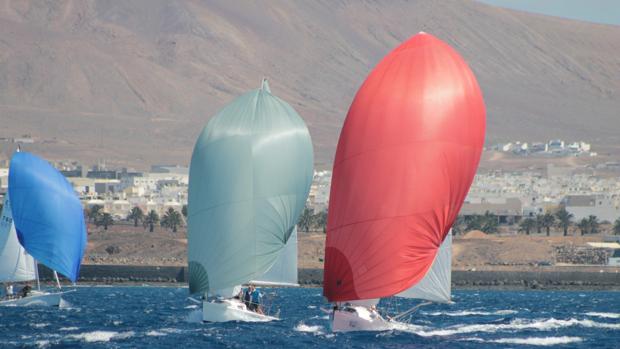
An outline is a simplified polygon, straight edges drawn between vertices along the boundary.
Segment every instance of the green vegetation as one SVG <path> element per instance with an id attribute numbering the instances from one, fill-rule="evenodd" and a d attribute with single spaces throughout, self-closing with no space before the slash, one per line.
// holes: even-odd
<path id="1" fill-rule="evenodd" d="M 591 215 L 588 217 L 589 233 L 591 234 L 595 234 L 599 232 L 600 223 L 599 223 L 598 219 L 595 215 Z"/>
<path id="2" fill-rule="evenodd" d="M 487 211 L 484 215 L 477 215 L 477 214 L 466 217 L 465 220 L 466 230 L 478 230 L 482 231 L 486 233 L 497 233 L 499 224 L 498 217 L 494 214 Z"/>
<path id="3" fill-rule="evenodd" d="M 327 219 L 328 215 L 326 211 L 321 211 L 314 215 L 313 210 L 306 207 L 300 216 L 298 223 L 298 227 L 300 231 L 304 232 L 315 231 L 321 231 L 326 234 L 327 224 Z"/>
<path id="4" fill-rule="evenodd" d="M 88 217 L 90 222 L 96 222 L 103 210 L 103 206 L 99 205 L 94 205 L 89 209 L 88 213 Z"/>
<path id="5" fill-rule="evenodd" d="M 620 218 L 619 218 L 615 220 L 614 224 L 613 231 L 615 235 L 620 235 Z"/>
<path id="6" fill-rule="evenodd" d="M 556 210 L 555 216 L 557 219 L 557 226 L 563 230 L 563 236 L 567 236 L 569 227 L 572 225 L 572 218 L 575 217 L 564 208 L 566 207 L 560 207 L 557 212 Z"/>
<path id="7" fill-rule="evenodd" d="M 173 233 L 177 233 L 177 228 L 182 224 L 183 220 L 181 214 L 177 211 L 170 207 L 165 213 L 162 219 L 161 220 L 161 226 L 167 228 L 171 229 Z"/>
<path id="8" fill-rule="evenodd" d="M 542 229 L 543 227 L 546 231 L 546 235 L 550 237 L 550 228 L 554 225 L 555 221 L 555 216 L 549 213 L 547 213 L 542 216 L 541 221 Z"/>
<path id="9" fill-rule="evenodd" d="M 133 220 L 134 222 L 134 227 L 138 227 L 138 222 L 141 222 L 144 218 L 144 214 L 140 207 L 135 206 L 137 207 L 132 208 L 130 212 L 127 217 L 127 220 Z"/>
<path id="10" fill-rule="evenodd" d="M 531 230 L 535 228 L 536 226 L 536 222 L 534 219 L 530 218 L 525 218 L 524 220 L 523 218 L 519 224 L 519 231 L 522 231 L 526 233 L 526 235 L 530 235 Z"/>
<path id="11" fill-rule="evenodd" d="M 154 230 L 154 226 L 158 223 L 160 219 L 159 216 L 155 210 L 151 210 L 146 216 L 143 221 L 143 224 L 146 229 L 147 225 L 149 228 L 149 232 L 153 232 Z"/>
<path id="12" fill-rule="evenodd" d="M 111 214 L 107 213 L 100 213 L 95 220 L 95 225 L 99 227 L 99 226 L 103 226 L 105 231 L 106 230 L 107 230 L 109 226 L 114 224 L 114 220 Z"/>
<path id="13" fill-rule="evenodd" d="M 577 224 L 577 226 L 580 231 L 582 236 L 588 234 L 588 233 L 590 226 L 588 219 L 584 218 Z"/>

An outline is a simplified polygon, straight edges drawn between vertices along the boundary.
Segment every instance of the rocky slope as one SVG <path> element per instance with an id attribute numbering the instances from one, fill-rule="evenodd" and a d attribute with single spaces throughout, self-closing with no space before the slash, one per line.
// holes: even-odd
<path id="1" fill-rule="evenodd" d="M 430 32 L 454 46 L 467 60 L 478 77 L 485 94 L 489 117 L 488 140 L 520 139 L 577 138 L 600 144 L 618 145 L 620 98 L 620 28 L 510 11 L 470 1 L 403 1 L 381 0 L 353 1 L 277 1 L 263 2 L 134 0 L 128 1 L 55 1 L 49 2 L 1 0 L 0 11 L 0 137 L 17 137 L 28 133 L 39 142 L 28 147 L 50 158 L 75 158 L 90 164 L 102 159 L 121 164 L 188 163 L 195 138 L 212 114 L 241 92 L 258 86 L 263 75 L 271 79 L 272 91 L 291 103 L 308 123 L 315 145 L 317 163 L 327 165 L 331 162 L 342 122 L 355 91 L 377 61 L 399 42 L 420 31 Z M 3 142 L 5 157 L 9 149 Z"/>

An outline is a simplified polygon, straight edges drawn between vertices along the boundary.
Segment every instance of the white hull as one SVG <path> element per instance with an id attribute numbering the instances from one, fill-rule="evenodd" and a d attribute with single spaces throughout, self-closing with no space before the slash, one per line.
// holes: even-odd
<path id="1" fill-rule="evenodd" d="M 390 320 L 385 320 L 381 315 L 364 307 L 359 307 L 356 306 L 345 309 L 334 310 L 331 316 L 331 327 L 333 332 L 369 331 L 385 331 L 394 328 L 393 324 Z"/>
<path id="2" fill-rule="evenodd" d="M 248 310 L 242 302 L 236 299 L 226 299 L 224 300 L 207 302 L 203 302 L 202 320 L 206 322 L 226 322 L 230 321 L 253 322 L 268 322 L 280 319 L 271 316 L 259 314 L 253 311 Z"/>
<path id="3" fill-rule="evenodd" d="M 31 295 L 23 298 L 18 298 L 4 301 L 0 301 L 0 306 L 39 306 L 58 307 L 62 299 L 61 295 L 69 292 L 60 292 L 52 293 L 41 291 L 32 291 Z"/>

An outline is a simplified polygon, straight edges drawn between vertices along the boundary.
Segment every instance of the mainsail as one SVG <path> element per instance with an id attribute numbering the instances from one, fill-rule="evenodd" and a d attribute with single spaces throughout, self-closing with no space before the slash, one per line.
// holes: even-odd
<path id="1" fill-rule="evenodd" d="M 305 205 L 313 174 L 313 154 L 310 136 L 306 125 L 292 107 L 271 93 L 265 80 L 261 88 L 247 93 L 237 98 L 211 119 L 200 135 L 194 148 L 190 168 L 188 208 L 188 245 L 189 283 L 191 293 L 202 292 L 216 294 L 252 280 L 259 280 L 275 264 L 291 237 L 300 214 Z"/>
<path id="2" fill-rule="evenodd" d="M 438 252 L 456 217 L 473 180 L 483 147 L 485 126 L 485 108 L 481 92 L 473 73 L 457 52 L 440 40 L 428 34 L 420 33 L 407 40 L 384 58 L 370 74 L 355 96 L 341 132 L 334 163 L 329 206 L 324 281 L 324 295 L 331 301 L 367 300 L 396 295 L 417 285 L 427 274 L 437 257 Z"/>
<path id="3" fill-rule="evenodd" d="M 410 288 L 396 295 L 398 297 L 422 299 L 438 303 L 447 303 L 451 302 L 451 278 L 452 234 L 448 234 L 441 245 L 431 267 L 424 277 L 417 283 Z"/>
<path id="4" fill-rule="evenodd" d="M 26 253 L 22 246 L 19 244 L 14 225 L 11 210 L 10 201 L 7 193 L 4 198 L 4 202 L 0 219 L 0 282 L 21 282 L 34 280 L 36 278 L 34 261 L 32 257 Z"/>
<path id="5" fill-rule="evenodd" d="M 74 282 L 76 282 L 87 239 L 82 206 L 71 185 L 64 176 L 47 162 L 27 152 L 16 152 L 11 159 L 9 175 L 9 194 L 14 223 L 19 241 L 26 251 L 38 261 L 51 269 L 61 273 Z"/>

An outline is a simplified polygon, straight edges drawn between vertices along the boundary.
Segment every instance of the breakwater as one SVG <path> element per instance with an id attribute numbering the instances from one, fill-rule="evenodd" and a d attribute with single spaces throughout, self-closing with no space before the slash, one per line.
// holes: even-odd
<path id="1" fill-rule="evenodd" d="M 486 288 L 509 289 L 595 289 L 620 290 L 620 273 L 615 269 L 606 272 L 594 272 L 574 270 L 564 271 L 463 271 L 456 270 L 452 272 L 452 285 L 456 288 Z M 94 283 L 187 283 L 187 266 L 142 266 L 120 265 L 83 265 L 80 272 L 79 282 Z M 320 286 L 323 279 L 323 269 L 299 269 L 299 283 L 304 286 Z M 46 281 L 52 280 L 52 272 L 40 264 L 40 276 L 42 280 Z"/>

